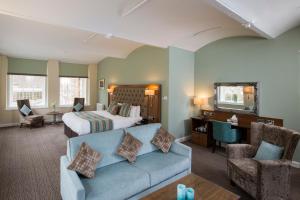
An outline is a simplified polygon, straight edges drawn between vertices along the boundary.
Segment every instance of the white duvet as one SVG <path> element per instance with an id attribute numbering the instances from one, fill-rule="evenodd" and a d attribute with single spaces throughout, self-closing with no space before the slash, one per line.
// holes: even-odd
<path id="1" fill-rule="evenodd" d="M 75 132 L 80 135 L 82 135 L 90 133 L 90 125 L 89 121 L 81 118 L 77 116 L 72 112 L 68 112 L 70 113 L 65 113 L 62 118 L 62 121 L 71 129 Z M 113 129 L 117 129 L 126 128 L 132 126 L 136 123 L 142 120 L 142 117 L 124 117 L 117 115 L 113 115 L 106 111 L 89 111 L 94 113 L 110 119 L 112 120 L 113 124 Z"/>

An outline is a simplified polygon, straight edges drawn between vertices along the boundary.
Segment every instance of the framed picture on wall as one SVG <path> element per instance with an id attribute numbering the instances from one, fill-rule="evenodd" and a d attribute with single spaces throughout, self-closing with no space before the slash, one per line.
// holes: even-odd
<path id="1" fill-rule="evenodd" d="M 100 79 L 99 82 L 99 87 L 100 89 L 104 89 L 105 87 L 105 79 Z"/>

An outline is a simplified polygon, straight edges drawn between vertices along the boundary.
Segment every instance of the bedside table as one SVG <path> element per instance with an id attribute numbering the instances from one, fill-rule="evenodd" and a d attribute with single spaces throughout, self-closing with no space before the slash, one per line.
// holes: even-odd
<path id="1" fill-rule="evenodd" d="M 149 120 L 148 119 L 144 119 L 139 122 L 135 123 L 135 127 L 136 126 L 144 125 L 149 123 Z"/>
<path id="2" fill-rule="evenodd" d="M 192 142 L 201 146 L 208 147 L 212 144 L 213 141 L 212 136 L 212 131 L 211 123 L 205 118 L 201 116 L 197 117 L 193 117 L 191 118 L 192 128 Z"/>

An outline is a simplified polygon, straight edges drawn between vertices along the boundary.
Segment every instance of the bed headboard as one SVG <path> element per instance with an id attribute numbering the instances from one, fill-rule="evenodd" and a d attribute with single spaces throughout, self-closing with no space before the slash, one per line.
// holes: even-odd
<path id="1" fill-rule="evenodd" d="M 141 115 L 143 119 L 147 119 L 151 122 L 161 122 L 161 85 L 157 84 L 137 85 L 114 85 L 112 84 L 107 87 L 109 88 L 111 93 L 108 96 L 108 104 L 109 106 L 110 102 L 127 103 L 133 105 L 140 105 L 141 107 Z M 145 92 L 146 90 L 150 91 L 150 95 L 146 95 Z"/>

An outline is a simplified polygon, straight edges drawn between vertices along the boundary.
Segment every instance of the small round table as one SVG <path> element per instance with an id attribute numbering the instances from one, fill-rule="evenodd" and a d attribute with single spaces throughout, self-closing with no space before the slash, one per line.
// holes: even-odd
<path id="1" fill-rule="evenodd" d="M 52 115 L 53 116 L 53 120 L 52 124 L 57 124 L 58 123 L 56 119 L 58 115 L 62 115 L 64 113 L 56 111 L 51 111 L 53 112 L 48 112 L 47 115 Z"/>

